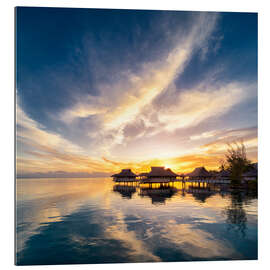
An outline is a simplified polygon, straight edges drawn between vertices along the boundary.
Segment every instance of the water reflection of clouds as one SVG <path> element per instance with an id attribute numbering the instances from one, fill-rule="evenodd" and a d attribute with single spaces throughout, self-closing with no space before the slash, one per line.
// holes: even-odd
<path id="1" fill-rule="evenodd" d="M 51 179 L 26 179 L 17 181 L 17 242 L 17 251 L 22 250 L 26 241 L 32 236 L 39 233 L 39 229 L 53 222 L 61 221 L 63 217 L 75 211 L 84 203 L 91 198 L 100 196 L 109 189 L 103 188 L 107 186 L 105 181 L 103 187 L 97 182 L 90 182 L 84 179 L 68 179 L 70 180 L 60 179 L 55 180 Z"/>
<path id="2" fill-rule="evenodd" d="M 89 211 L 78 211 L 64 217 L 63 222 L 53 222 L 41 229 L 39 234 L 29 239 L 25 248 L 18 256 L 25 265 L 31 262 L 35 264 L 40 264 L 47 263 L 51 264 L 74 263 L 85 263 L 90 262 L 94 263 L 109 262 L 126 262 L 133 259 L 136 261 L 137 257 L 133 254 L 140 254 L 140 243 L 134 239 L 130 239 L 131 233 L 126 235 L 124 234 L 118 239 L 116 236 L 112 237 L 107 231 L 107 225 L 112 223 L 111 217 L 104 216 L 102 211 L 92 211 L 89 208 Z M 128 245 L 124 240 L 129 239 Z M 153 257 L 147 260 L 153 261 Z M 56 247 L 62 247 L 59 249 Z"/>
<path id="3" fill-rule="evenodd" d="M 174 243 L 176 248 L 189 255 L 193 257 L 200 258 L 214 259 L 215 258 L 229 258 L 233 259 L 237 253 L 232 246 L 227 242 L 219 240 L 211 233 L 197 228 L 189 224 L 176 224 L 169 223 L 165 228 L 165 230 L 162 235 L 172 243 Z M 238 259 L 240 254 L 237 254 Z"/>
<path id="4" fill-rule="evenodd" d="M 56 183 L 50 182 L 50 187 L 38 182 L 32 186 L 31 192 L 38 189 L 38 195 L 31 195 L 33 199 L 22 200 L 26 197 L 21 192 L 18 202 L 18 233 L 17 237 L 19 241 L 18 248 L 19 260 L 26 263 L 36 256 L 36 263 L 46 260 L 44 253 L 48 252 L 47 262 L 56 263 L 83 263 L 149 261 L 165 261 L 182 260 L 211 259 L 223 258 L 228 259 L 236 258 L 240 259 L 242 255 L 234 247 L 235 243 L 223 237 L 226 232 L 223 227 L 226 219 L 220 212 L 230 205 L 231 200 L 215 194 L 202 203 L 198 202 L 190 193 L 183 197 L 180 191 L 173 195 L 165 204 L 154 206 L 149 198 L 141 197 L 137 192 L 132 194 L 132 199 L 126 200 L 117 192 L 113 192 L 113 184 L 109 180 L 94 180 L 68 181 L 62 186 L 63 181 Z M 256 203 L 251 205 L 254 220 Z M 50 248 L 58 246 L 62 248 L 53 252 Z M 243 204 L 244 209 L 248 209 L 249 205 Z M 43 247 L 41 254 L 35 253 Z M 63 254 L 67 254 L 69 258 L 62 257 Z M 24 193 L 28 193 L 27 189 L 23 189 Z M 63 260 L 55 258 L 55 254 Z M 95 256 L 101 258 L 96 260 Z M 248 222 L 249 215 L 247 210 Z"/>
<path id="5" fill-rule="evenodd" d="M 113 225 L 109 225 L 106 229 L 106 233 L 108 238 L 111 238 L 119 240 L 124 243 L 124 245 L 128 247 L 131 251 L 129 255 L 130 256 L 134 257 L 135 261 L 160 261 L 159 257 L 154 255 L 147 247 L 142 240 L 139 240 L 136 235 L 138 233 L 134 230 L 128 230 L 128 226 L 125 221 L 125 215 L 119 211 L 117 214 L 118 221 L 117 223 Z"/>

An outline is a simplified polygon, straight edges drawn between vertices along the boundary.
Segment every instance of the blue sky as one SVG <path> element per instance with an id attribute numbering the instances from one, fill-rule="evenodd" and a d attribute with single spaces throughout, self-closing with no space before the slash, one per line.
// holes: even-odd
<path id="1" fill-rule="evenodd" d="M 235 13 L 163 11 L 83 9 L 53 8 L 26 8 L 18 7 L 16 11 L 16 63 L 18 172 L 24 173 L 57 171 L 98 173 L 114 171 L 116 167 L 135 166 L 135 170 L 141 166 L 146 167 L 150 164 L 169 165 L 177 171 L 187 170 L 201 162 L 208 168 L 214 168 L 216 160 L 224 154 L 226 143 L 242 139 L 247 147 L 249 158 L 257 161 L 257 13 Z"/>

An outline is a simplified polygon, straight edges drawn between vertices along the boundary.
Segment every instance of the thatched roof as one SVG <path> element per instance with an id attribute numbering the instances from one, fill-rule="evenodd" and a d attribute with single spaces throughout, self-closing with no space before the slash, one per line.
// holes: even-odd
<path id="1" fill-rule="evenodd" d="M 212 175 L 203 167 L 199 167 L 195 169 L 194 170 L 194 171 L 188 174 L 187 175 L 187 176 L 192 177 L 209 177 Z"/>
<path id="2" fill-rule="evenodd" d="M 146 175 L 149 177 L 176 177 L 179 176 L 175 173 L 170 170 L 172 169 L 166 169 L 163 167 L 151 167 L 151 171 Z"/>
<path id="3" fill-rule="evenodd" d="M 132 172 L 131 169 L 123 169 L 120 173 L 112 175 L 112 177 L 116 177 L 121 178 L 121 177 L 125 178 L 124 177 L 128 178 L 132 178 L 138 176 Z"/>

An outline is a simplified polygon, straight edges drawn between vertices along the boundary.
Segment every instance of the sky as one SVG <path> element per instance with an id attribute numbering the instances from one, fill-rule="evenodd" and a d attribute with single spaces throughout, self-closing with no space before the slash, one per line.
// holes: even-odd
<path id="1" fill-rule="evenodd" d="M 252 13 L 122 10 L 17 7 L 16 12 L 16 72 L 17 176 L 30 177 L 93 177 L 106 176 L 125 168 L 131 168 L 136 172 L 149 171 L 151 166 L 163 166 L 171 168 L 178 173 L 191 171 L 196 167 L 203 166 L 208 169 L 217 169 L 226 151 L 228 143 L 243 141 L 246 147 L 248 158 L 253 162 L 257 162 L 257 129 L 258 125 L 257 84 L 257 13 Z"/>

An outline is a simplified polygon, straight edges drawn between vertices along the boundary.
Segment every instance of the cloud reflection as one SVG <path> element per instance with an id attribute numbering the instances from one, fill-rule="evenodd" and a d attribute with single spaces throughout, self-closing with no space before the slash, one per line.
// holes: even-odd
<path id="1" fill-rule="evenodd" d="M 231 234 L 225 228 L 227 223 L 236 224 L 235 219 L 231 220 L 228 215 L 224 215 L 226 209 L 232 209 L 231 203 L 236 206 L 233 202 L 238 200 L 231 200 L 230 195 L 224 194 L 222 198 L 218 192 L 202 202 L 197 201 L 191 194 L 182 195 L 181 186 L 174 186 L 178 191 L 162 204 L 153 204 L 149 198 L 139 196 L 138 189 L 128 201 L 113 190 L 113 183 L 108 179 L 23 179 L 18 181 L 17 216 L 18 264 L 41 264 L 78 263 L 172 261 L 254 258 L 257 239 L 253 232 L 257 225 L 254 210 L 254 196 L 250 196 L 241 207 L 245 214 L 245 239 L 237 234 L 230 238 Z M 239 241 L 243 244 L 243 248 L 235 243 Z M 249 253 L 244 246 L 249 245 Z M 156 198 L 159 193 L 155 193 Z"/>

